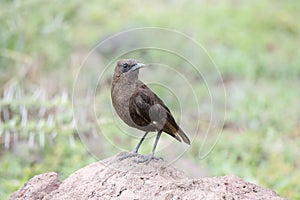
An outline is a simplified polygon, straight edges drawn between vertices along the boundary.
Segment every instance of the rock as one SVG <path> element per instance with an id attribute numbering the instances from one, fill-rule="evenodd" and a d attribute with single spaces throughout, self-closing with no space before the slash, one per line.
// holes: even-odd
<path id="1" fill-rule="evenodd" d="M 17 191 L 11 195 L 10 200 L 32 200 L 43 199 L 45 196 L 58 189 L 61 183 L 59 179 L 58 178 L 58 174 L 54 172 L 48 172 L 50 173 L 46 173 L 35 176 L 26 183 Z"/>
<path id="2" fill-rule="evenodd" d="M 262 188 L 254 184 L 246 182 L 238 177 L 231 175 L 220 177 L 209 177 L 197 179 L 190 179 L 181 171 L 171 166 L 166 162 L 162 160 L 153 160 L 147 164 L 143 163 L 138 163 L 135 161 L 141 159 L 141 155 L 121 160 L 120 159 L 125 153 L 121 153 L 115 156 L 99 162 L 93 163 L 77 171 L 71 175 L 60 184 L 56 173 L 48 173 L 39 175 L 34 177 L 10 197 L 10 199 L 37 199 L 50 200 L 89 199 L 93 200 L 108 199 L 205 199 L 209 200 L 224 199 L 249 199 L 253 200 L 258 199 L 278 200 L 283 199 L 271 190 Z"/>

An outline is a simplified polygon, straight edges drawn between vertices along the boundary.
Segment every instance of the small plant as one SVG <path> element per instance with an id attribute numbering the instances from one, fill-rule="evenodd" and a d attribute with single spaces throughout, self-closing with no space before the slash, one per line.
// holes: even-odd
<path id="1" fill-rule="evenodd" d="M 21 87 L 16 81 L 14 83 L 5 88 L 3 93 L 3 97 L 0 101 L 1 118 L 0 131 L 0 144 L 6 149 L 12 149 L 19 141 L 27 141 L 27 143 L 30 148 L 34 148 L 35 146 L 44 147 L 46 143 L 53 144 L 56 137 L 63 137 L 72 138 L 76 135 L 75 127 L 75 123 L 72 116 L 71 104 L 68 98 L 68 93 L 64 93 L 57 95 L 52 98 L 47 98 L 44 90 L 38 88 L 30 92 L 28 92 Z"/>

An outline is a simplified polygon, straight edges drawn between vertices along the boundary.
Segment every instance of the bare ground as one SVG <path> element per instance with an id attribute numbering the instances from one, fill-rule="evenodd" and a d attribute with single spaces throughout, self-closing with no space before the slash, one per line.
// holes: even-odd
<path id="1" fill-rule="evenodd" d="M 181 171 L 173 167 L 163 160 L 153 160 L 147 164 L 135 162 L 141 157 L 133 157 L 122 160 L 119 159 L 125 154 L 120 152 L 120 154 L 98 162 L 93 163 L 77 171 L 61 182 L 58 178 L 57 173 L 53 172 L 43 174 L 35 176 L 17 191 L 11 195 L 10 200 L 42 200 L 67 200 L 72 199 L 76 200 L 87 199 L 161 199 L 205 199 L 209 200 L 226 199 L 252 199 L 250 200 L 261 199 L 277 200 L 284 199 L 280 197 L 273 191 L 242 180 L 238 176 L 229 175 L 221 177 L 208 177 L 197 179 L 190 179 Z"/>

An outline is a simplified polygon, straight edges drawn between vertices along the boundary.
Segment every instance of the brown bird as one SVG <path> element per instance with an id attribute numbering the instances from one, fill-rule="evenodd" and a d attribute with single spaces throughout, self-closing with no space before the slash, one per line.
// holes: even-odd
<path id="1" fill-rule="evenodd" d="M 117 62 L 114 72 L 112 81 L 111 94 L 112 102 L 115 109 L 120 118 L 128 125 L 143 131 L 145 131 L 145 133 L 134 150 L 131 156 L 137 155 L 140 146 L 148 133 L 149 132 L 157 131 L 157 135 L 152 149 L 152 153 L 143 160 L 142 162 L 153 159 L 154 158 L 154 154 L 157 144 L 162 132 L 165 132 L 179 141 L 183 141 L 188 144 L 190 144 L 190 140 L 183 131 L 176 123 L 169 109 L 159 97 L 141 81 L 138 79 L 139 69 L 143 68 L 145 65 L 133 59 L 124 59 Z"/>

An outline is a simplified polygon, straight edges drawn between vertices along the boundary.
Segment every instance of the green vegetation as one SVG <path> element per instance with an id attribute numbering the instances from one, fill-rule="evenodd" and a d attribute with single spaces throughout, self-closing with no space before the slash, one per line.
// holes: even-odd
<path id="1" fill-rule="evenodd" d="M 224 80 L 227 96 L 227 105 L 225 122 L 218 118 L 216 123 L 223 131 L 219 141 L 211 153 L 203 159 L 199 159 L 198 151 L 202 141 L 202 135 L 197 136 L 186 155 L 190 159 L 206 169 L 210 176 L 234 174 L 244 179 L 272 189 L 282 196 L 291 199 L 300 199 L 299 170 L 300 142 L 300 91 L 300 53 L 299 49 L 300 22 L 300 5 L 297 1 L 291 0 L 276 2 L 270 0 L 260 1 L 197 1 L 169 3 L 165 2 L 103 1 L 94 0 L 86 2 L 72 0 L 67 2 L 55 1 L 48 3 L 42 0 L 12 1 L 5 0 L 0 3 L 0 173 L 0 199 L 6 199 L 14 191 L 34 175 L 50 171 L 57 171 L 63 179 L 76 170 L 96 160 L 86 150 L 77 134 L 72 108 L 72 87 L 81 63 L 91 48 L 108 36 L 131 28 L 148 27 L 163 27 L 183 32 L 192 37 L 204 46 L 216 64 Z M 101 119 L 100 123 L 110 139 L 127 150 L 135 145 L 135 141 L 125 135 L 120 135 L 113 119 Z M 204 88 L 196 78 L 193 85 L 200 98 L 199 105 L 203 115 L 207 114 L 206 102 L 210 100 Z M 100 157 L 110 156 L 119 151 L 107 142 L 95 145 L 95 149 L 101 149 Z M 221 87 L 211 69 L 203 67 L 202 71 L 207 79 L 212 83 L 211 90 L 218 91 Z M 90 70 L 83 81 L 93 92 L 98 79 L 94 70 Z M 177 115 L 178 102 L 174 101 L 158 86 L 157 91 Z M 90 120 L 90 113 L 82 113 L 85 127 L 78 127 L 86 132 L 95 129 L 96 123 Z M 164 61 L 163 52 L 143 56 L 147 59 L 155 62 Z M 96 92 L 109 88 L 109 77 L 105 73 L 104 82 Z M 97 96 L 97 102 L 109 102 L 109 93 Z M 113 49 L 98 57 L 102 60 L 115 54 Z M 142 153 L 150 151 L 152 143 L 148 141 L 143 147 Z M 99 114 L 110 113 L 110 107 L 100 107 Z M 209 148 L 215 141 L 212 135 L 205 144 Z M 191 124 L 194 124 L 194 113 L 190 112 L 188 117 Z M 208 122 L 201 118 L 201 127 L 208 127 Z M 225 114 L 217 109 L 215 114 L 221 118 Z M 185 106 L 192 111 L 194 104 L 188 102 Z M 186 48 L 181 44 L 174 42 L 176 48 Z M 180 62 L 175 59 L 169 64 L 180 65 Z M 90 93 L 83 89 L 79 91 L 85 94 Z M 184 86 L 175 91 L 185 91 Z M 165 80 L 170 84 L 177 81 Z M 113 48 L 120 48 L 117 43 Z"/>

